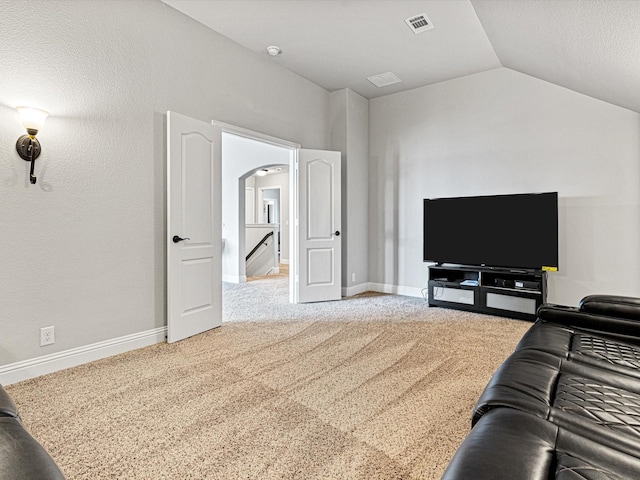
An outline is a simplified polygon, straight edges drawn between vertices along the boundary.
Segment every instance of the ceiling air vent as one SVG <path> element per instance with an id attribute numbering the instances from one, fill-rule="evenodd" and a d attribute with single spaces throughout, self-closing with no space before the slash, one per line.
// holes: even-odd
<path id="1" fill-rule="evenodd" d="M 405 20 L 405 21 L 412 31 L 416 34 L 422 33 L 426 31 L 434 28 L 433 24 L 430 22 L 425 13 L 413 16 Z"/>
<path id="2" fill-rule="evenodd" d="M 368 77 L 366 78 L 377 87 L 382 87 L 394 84 L 401 82 L 401 81 L 394 73 L 390 72 L 384 73 Z"/>

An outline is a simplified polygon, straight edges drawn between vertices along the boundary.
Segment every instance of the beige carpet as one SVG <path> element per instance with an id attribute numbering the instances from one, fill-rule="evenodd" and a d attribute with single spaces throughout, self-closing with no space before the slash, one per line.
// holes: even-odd
<path id="1" fill-rule="evenodd" d="M 319 320 L 314 320 L 306 307 L 301 308 L 303 321 L 282 321 L 264 318 L 257 322 L 233 321 L 215 330 L 171 345 L 161 344 L 7 387 L 19 406 L 25 425 L 56 460 L 69 479 L 435 479 L 441 476 L 455 450 L 468 431 L 472 406 L 493 372 L 513 348 L 530 323 L 439 309 L 429 309 L 421 299 L 370 294 L 313 306 Z M 248 308 L 271 309 L 266 296 L 257 294 L 258 281 L 251 286 L 225 293 L 225 315 L 237 320 L 245 319 L 230 306 L 249 291 Z"/>

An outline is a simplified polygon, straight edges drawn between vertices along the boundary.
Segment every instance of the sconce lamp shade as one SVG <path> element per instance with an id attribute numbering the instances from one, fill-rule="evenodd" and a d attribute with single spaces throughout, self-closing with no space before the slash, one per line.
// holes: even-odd
<path id="1" fill-rule="evenodd" d="M 34 175 L 34 169 L 35 161 L 41 153 L 41 147 L 40 143 L 36 138 L 36 136 L 43 126 L 49 112 L 29 107 L 15 107 L 21 117 L 24 126 L 27 131 L 27 135 L 23 135 L 19 137 L 16 143 L 16 149 L 20 157 L 30 163 L 30 183 L 35 184 L 37 179 Z"/>
<path id="2" fill-rule="evenodd" d="M 41 130 L 48 115 L 46 111 L 29 107 L 16 107 L 16 109 L 20 114 L 23 124 L 27 131 L 35 129 L 36 133 Z"/>

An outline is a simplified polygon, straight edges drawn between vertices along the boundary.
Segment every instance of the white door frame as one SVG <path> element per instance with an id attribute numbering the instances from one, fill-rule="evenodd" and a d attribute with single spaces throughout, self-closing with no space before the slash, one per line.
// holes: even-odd
<path id="1" fill-rule="evenodd" d="M 292 151 L 292 155 L 289 167 L 289 178 L 290 182 L 289 195 L 290 214 L 289 225 L 290 259 L 289 292 L 289 299 L 291 303 L 296 303 L 294 297 L 297 266 L 297 255 L 298 251 L 297 244 L 296 226 L 297 212 L 297 200 L 298 196 L 297 187 L 297 173 L 298 153 L 302 145 L 292 142 L 268 135 L 214 120 L 211 123 L 220 127 L 222 132 L 239 136 L 260 142 L 288 149 Z M 244 218 L 245 213 L 241 212 L 242 217 Z"/>
<path id="2" fill-rule="evenodd" d="M 270 214 L 275 211 L 275 205 L 276 207 L 275 200 L 273 199 L 267 199 L 266 201 L 263 197 L 263 212 L 266 205 L 266 221 L 261 223 L 270 224 L 274 224 L 278 223 L 274 221 L 269 221 L 270 219 Z M 265 220 L 264 217 L 263 220 Z"/>
<path id="3" fill-rule="evenodd" d="M 280 185 L 276 185 L 278 186 L 258 187 L 258 205 L 262 207 L 264 203 L 263 190 L 279 190 L 279 195 L 280 201 L 278 205 L 278 212 L 279 220 L 283 219 L 281 213 L 282 198 L 281 200 L 282 194 L 282 189 Z M 264 220 L 264 214 L 261 219 Z M 257 222 L 260 223 L 267 223 L 265 222 Z"/>

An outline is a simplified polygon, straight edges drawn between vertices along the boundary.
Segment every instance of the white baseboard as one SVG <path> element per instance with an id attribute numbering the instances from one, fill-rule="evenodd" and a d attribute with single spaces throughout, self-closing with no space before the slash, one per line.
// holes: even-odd
<path id="1" fill-rule="evenodd" d="M 392 294 L 415 297 L 424 298 L 422 292 L 423 288 L 409 287 L 386 284 L 374 283 L 370 282 L 368 285 L 370 291 Z"/>
<path id="2" fill-rule="evenodd" d="M 286 264 L 288 265 L 289 263 L 289 259 L 285 259 L 281 258 L 279 263 Z"/>
<path id="3" fill-rule="evenodd" d="M 423 298 L 423 288 L 409 287 L 400 286 L 388 284 L 383 284 L 370 282 L 348 287 L 342 287 L 342 296 L 347 297 L 370 291 L 391 294 L 415 297 Z"/>
<path id="4" fill-rule="evenodd" d="M 370 290 L 369 285 L 368 283 L 363 283 L 361 284 L 352 286 L 344 288 L 343 286 L 342 291 L 342 296 L 344 297 L 348 297 L 363 293 Z"/>
<path id="5" fill-rule="evenodd" d="M 167 326 L 154 329 L 80 347 L 6 365 L 0 367 L 0 384 L 7 385 L 68 368 L 158 343 L 164 342 L 166 338 Z"/>
<path id="6" fill-rule="evenodd" d="M 246 275 L 233 275 L 223 274 L 222 279 L 223 282 L 230 283 L 243 283 L 247 281 L 247 279 Z"/>
<path id="7" fill-rule="evenodd" d="M 125 336 L 35 358 L 0 366 L 0 385 L 8 385 L 50 373 L 140 348 L 166 341 L 167 326 L 154 329 Z M 351 296 L 370 291 L 423 298 L 422 288 L 407 287 L 369 282 L 341 289 L 343 296 Z M 239 283 L 235 276 L 236 280 L 231 283 Z M 222 279 L 226 281 L 232 280 Z"/>

